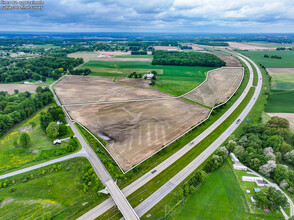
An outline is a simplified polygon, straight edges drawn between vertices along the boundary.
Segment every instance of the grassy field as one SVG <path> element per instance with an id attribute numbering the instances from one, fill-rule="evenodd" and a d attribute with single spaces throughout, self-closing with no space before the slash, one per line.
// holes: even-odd
<path id="1" fill-rule="evenodd" d="M 84 158 L 77 158 L 71 160 L 42 168 L 12 177 L 6 180 L 0 180 L 1 183 L 10 182 L 9 186 L 5 187 L 0 190 L 0 204 L 1 210 L 0 215 L 0 219 L 4 220 L 21 219 L 52 219 L 50 218 L 42 218 L 44 214 L 49 212 L 54 219 L 74 219 L 81 214 L 100 203 L 102 201 L 108 197 L 105 195 L 97 195 L 94 190 L 93 186 L 89 186 L 89 190 L 86 192 L 83 191 L 83 185 L 82 178 L 83 174 L 91 168 L 90 163 Z M 96 189 L 102 189 L 103 187 L 102 183 L 98 181 L 100 186 Z"/>
<path id="2" fill-rule="evenodd" d="M 294 68 L 294 61 L 293 63 L 294 56 L 294 52 L 292 51 L 241 51 L 241 53 L 245 55 L 263 65 L 267 68 Z M 264 58 L 265 53 L 266 54 L 270 56 L 275 55 L 281 56 L 283 58 L 281 59 Z"/>
<path id="3" fill-rule="evenodd" d="M 48 138 L 47 136 L 43 134 L 43 131 L 40 126 L 40 116 L 42 111 L 46 109 L 42 109 L 32 116 L 23 122 L 18 125 L 10 131 L 7 134 L 0 138 L 0 172 L 5 172 L 13 169 L 22 168 L 25 166 L 32 165 L 32 163 L 41 163 L 41 160 L 38 162 L 37 157 L 42 158 L 46 155 L 50 158 L 57 157 L 55 151 L 60 149 L 65 148 L 65 142 L 60 145 L 53 145 L 53 139 Z M 17 141 L 19 142 L 19 137 L 22 132 L 26 132 L 30 135 L 31 143 L 28 148 L 24 148 L 16 146 L 14 142 Z M 67 134 L 60 138 L 71 137 L 73 133 L 69 126 Z"/>
<path id="4" fill-rule="evenodd" d="M 257 209 L 256 215 L 250 213 L 248 205 L 246 201 L 244 190 L 240 185 L 228 161 L 227 160 L 220 168 L 209 175 L 204 182 L 186 201 L 184 206 L 180 206 L 170 215 L 168 219 L 175 219 L 179 220 L 183 219 L 219 219 L 220 215 L 224 219 L 283 219 L 282 214 L 272 213 L 267 214 L 261 210 Z M 257 184 L 253 183 L 248 183 L 251 184 Z"/>
<path id="5" fill-rule="evenodd" d="M 154 70 L 158 72 L 158 80 L 155 87 L 159 90 L 165 92 L 175 95 L 181 95 L 191 90 L 197 86 L 203 81 L 205 80 L 207 71 L 214 69 L 210 67 L 201 67 L 179 66 L 169 66 L 151 65 L 151 62 L 127 61 L 118 61 L 114 62 L 108 61 L 90 61 L 79 68 L 90 68 L 92 72 L 91 75 L 101 76 L 120 77 L 125 77 L 130 73 L 135 71 L 138 73 L 145 73 Z"/>
<path id="6" fill-rule="evenodd" d="M 267 112 L 288 113 L 294 113 L 294 101 L 293 103 L 294 97 L 294 90 L 272 90 L 269 97 L 268 103 L 265 110 Z"/>
<path id="7" fill-rule="evenodd" d="M 293 90 L 294 88 L 294 74 L 271 74 L 272 78 L 271 88 L 274 90 Z"/>

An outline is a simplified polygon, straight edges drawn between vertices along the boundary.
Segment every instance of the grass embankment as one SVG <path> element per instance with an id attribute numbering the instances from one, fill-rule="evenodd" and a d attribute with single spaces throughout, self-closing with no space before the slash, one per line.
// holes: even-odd
<path id="1" fill-rule="evenodd" d="M 55 219 L 75 219 L 77 214 L 81 214 L 95 206 L 107 198 L 108 196 L 101 194 L 97 194 L 93 186 L 97 186 L 92 179 L 92 184 L 88 186 L 88 191 L 85 192 L 83 184 L 85 173 L 88 172 L 91 167 L 90 163 L 84 158 L 78 158 L 45 167 L 9 178 L 5 180 L 0 180 L 3 186 L 5 182 L 9 185 L 2 188 L 0 192 L 0 202 L 1 208 L 0 219 L 50 219 L 48 218 L 41 218 L 48 214 Z M 98 180 L 98 188 L 99 190 L 103 188 L 103 184 Z"/>
<path id="2" fill-rule="evenodd" d="M 49 106 L 42 109 L 12 129 L 7 134 L 0 138 L 0 173 L 2 173 L 22 168 L 46 161 L 46 160 L 51 159 L 65 155 L 60 152 L 61 150 L 66 148 L 66 143 L 64 142 L 60 145 L 53 145 L 53 139 L 47 137 L 44 133 L 40 126 L 40 120 L 41 112 L 44 112 Z M 28 133 L 31 141 L 29 147 L 25 148 L 19 146 L 19 138 L 22 132 Z M 60 139 L 68 137 L 73 136 L 73 133 L 70 127 L 67 127 L 67 134 L 61 137 L 57 137 Z M 17 140 L 18 144 L 15 143 Z"/>
<path id="3" fill-rule="evenodd" d="M 180 171 L 194 159 L 200 154 L 212 143 L 236 120 L 238 116 L 243 110 L 251 99 L 254 93 L 255 89 L 253 86 L 249 91 L 249 92 L 245 98 L 237 108 L 224 122 L 201 142 L 166 169 L 155 177 L 150 181 L 142 187 L 128 197 L 128 201 L 130 202 L 133 207 L 137 206 L 142 200 L 148 197 L 159 188 Z M 158 212 L 162 213 L 162 208 L 164 211 L 164 201 L 168 201 L 169 196 L 174 196 L 171 192 L 169 195 L 148 213 L 153 213 L 152 215 L 156 214 L 158 216 L 162 215 L 160 214 L 158 215 Z M 112 216 L 116 214 L 115 219 L 120 216 L 115 209 L 111 209 L 110 211 L 101 216 L 101 219 L 107 219 Z"/>
<path id="4" fill-rule="evenodd" d="M 152 65 L 151 62 L 133 61 L 90 61 L 79 68 L 90 68 L 92 72 L 91 75 L 99 76 L 122 77 L 126 77 L 129 73 L 133 72 L 142 73 L 144 74 L 148 71 L 154 70 L 158 72 L 158 79 L 156 83 L 155 88 L 161 91 L 172 94 L 178 96 L 183 94 L 191 90 L 200 84 L 206 77 L 206 73 L 215 68 L 209 67 L 204 67 L 182 66 L 174 66 Z"/>

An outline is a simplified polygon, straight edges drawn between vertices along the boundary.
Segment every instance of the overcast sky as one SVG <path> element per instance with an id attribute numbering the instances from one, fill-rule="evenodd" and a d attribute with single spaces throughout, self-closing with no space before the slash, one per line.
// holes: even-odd
<path id="1" fill-rule="evenodd" d="M 94 32 L 110 32 L 114 31 L 123 32 L 200 32 L 223 33 L 240 33 L 249 32 L 254 33 L 261 32 L 268 33 L 294 32 L 294 0 L 44 0 L 44 10 L 5 10 L 1 9 L 0 16 L 0 31 L 52 31 L 85 32 L 89 31 Z"/>

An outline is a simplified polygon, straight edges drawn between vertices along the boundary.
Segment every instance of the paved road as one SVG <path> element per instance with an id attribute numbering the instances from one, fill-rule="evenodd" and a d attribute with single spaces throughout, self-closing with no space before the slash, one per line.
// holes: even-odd
<path id="1" fill-rule="evenodd" d="M 230 125 L 223 134 L 218 137 L 211 145 L 190 163 L 183 169 L 172 178 L 155 192 L 135 208 L 135 210 L 140 217 L 146 213 L 159 202 L 174 189 L 178 185 L 182 182 L 199 166 L 227 139 L 232 133 L 236 130 L 240 123 L 237 123 L 237 120 L 244 120 L 254 105 L 260 93 L 262 86 L 262 77 L 261 73 L 257 67 L 258 79 L 258 84 L 253 95 L 253 96 L 248 104 L 233 124 Z M 253 74 L 252 69 L 248 64 L 247 60 L 245 63 L 249 68 L 251 76 Z M 240 57 L 242 61 L 246 61 L 244 59 Z M 252 86 L 252 80 L 251 83 Z"/>
<path id="2" fill-rule="evenodd" d="M 9 173 L 1 175 L 0 174 L 0 179 L 2 179 L 13 176 L 27 172 L 50 165 L 55 163 L 60 162 L 71 159 L 79 157 L 87 157 L 87 154 L 82 148 L 79 152 L 55 159 L 39 164 L 32 166 L 19 170 Z"/>
<path id="3" fill-rule="evenodd" d="M 65 111 L 66 116 L 66 120 L 69 125 L 71 128 L 76 138 L 78 139 L 84 150 L 87 153 L 88 157 L 87 157 L 93 168 L 95 172 L 99 178 L 106 187 L 110 193 L 115 203 L 118 207 L 124 217 L 128 220 L 132 220 L 139 219 L 138 215 L 136 214 L 134 210 L 129 203 L 124 195 L 120 190 L 103 164 L 91 147 L 88 145 L 80 133 L 77 129 L 74 124 L 70 119 Z M 62 105 L 61 104 L 54 92 L 53 87 L 54 85 L 57 81 L 55 83 L 51 84 L 50 89 L 54 95 L 56 102 L 60 107 Z"/>
<path id="4" fill-rule="evenodd" d="M 225 121 L 244 99 L 253 83 L 253 71 L 251 67 L 247 61 L 240 57 L 245 63 L 249 67 L 250 75 L 248 83 L 244 91 L 233 105 L 215 122 L 208 128 L 204 131 L 188 144 L 183 147 L 174 154 L 168 158 L 151 170 L 123 189 L 122 190 L 125 196 L 128 196 L 140 188 L 159 174 L 172 164 L 189 151 L 199 143 L 210 134 L 221 124 Z M 108 199 L 103 202 L 80 217 L 79 216 L 78 220 L 85 220 L 94 219 L 106 212 L 110 208 L 115 205 L 111 199 Z"/>

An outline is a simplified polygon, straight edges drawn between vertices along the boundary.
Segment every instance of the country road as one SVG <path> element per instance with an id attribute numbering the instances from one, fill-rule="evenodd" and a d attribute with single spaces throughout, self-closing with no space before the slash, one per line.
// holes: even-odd
<path id="1" fill-rule="evenodd" d="M 162 162 L 150 171 L 145 174 L 123 189 L 122 191 L 126 197 L 130 195 L 163 171 L 172 164 L 194 147 L 204 139 L 210 134 L 230 116 L 235 109 L 236 109 L 246 96 L 250 89 L 253 83 L 253 71 L 250 64 L 246 60 L 241 57 L 238 57 L 248 66 L 250 73 L 249 80 L 247 85 L 244 91 L 232 106 L 216 121 L 208 128 L 204 131 L 188 144 L 183 147 L 174 154 Z M 108 199 L 103 202 L 77 219 L 82 220 L 94 219 L 107 211 L 110 208 L 115 205 L 111 199 Z"/>

